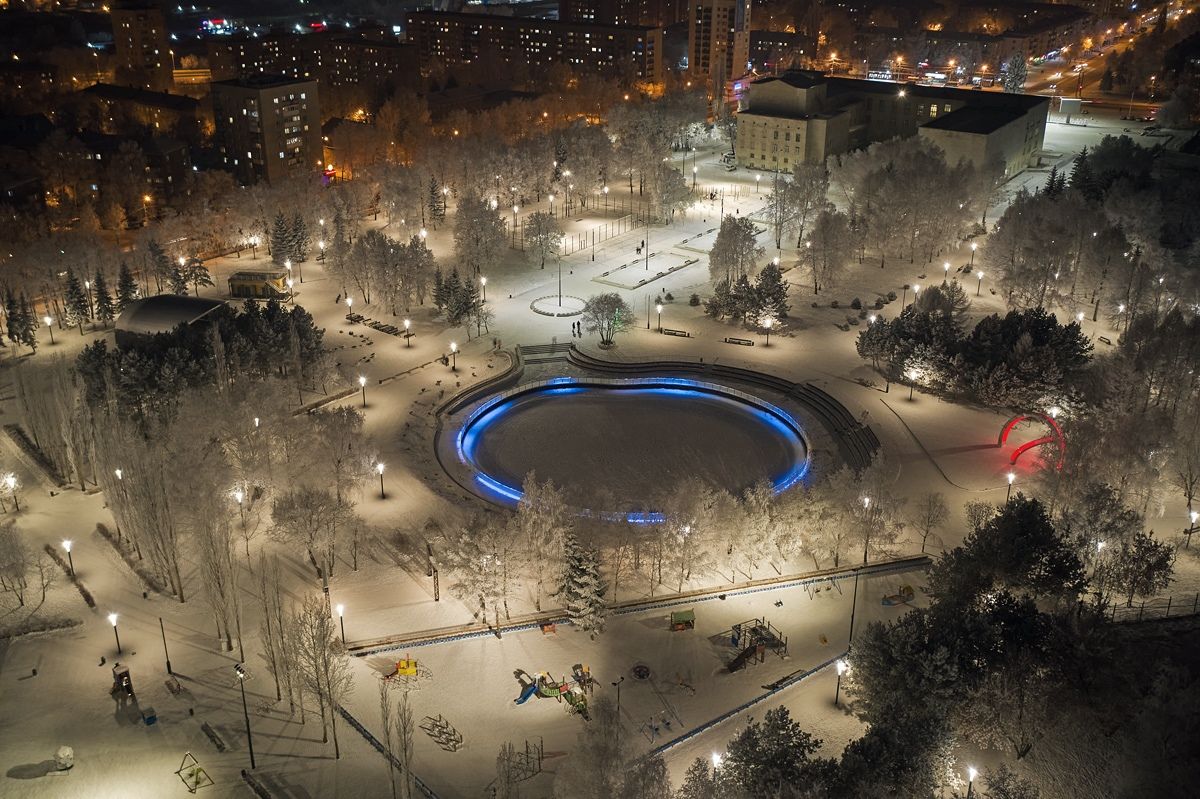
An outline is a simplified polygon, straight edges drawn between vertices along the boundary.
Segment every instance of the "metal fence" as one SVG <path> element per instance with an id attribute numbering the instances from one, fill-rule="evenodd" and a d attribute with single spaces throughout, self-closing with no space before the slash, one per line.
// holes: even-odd
<path id="1" fill-rule="evenodd" d="M 1140 604 L 1128 605 L 1113 605 L 1110 618 L 1114 622 L 1135 622 L 1195 615 L 1200 614 L 1200 592 L 1190 596 L 1172 596 L 1143 600 Z"/>

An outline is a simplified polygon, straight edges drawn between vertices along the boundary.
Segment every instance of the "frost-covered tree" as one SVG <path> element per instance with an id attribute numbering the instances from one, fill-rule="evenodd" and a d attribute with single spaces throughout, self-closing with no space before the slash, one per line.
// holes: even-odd
<path id="1" fill-rule="evenodd" d="M 632 308 L 617 293 L 603 293 L 589 298 L 585 304 L 582 315 L 585 328 L 589 333 L 598 333 L 601 346 L 612 346 L 616 335 L 630 329 L 634 323 L 634 314 Z"/>
<path id="2" fill-rule="evenodd" d="M 282 211 L 278 211 L 272 223 L 270 231 L 270 245 L 272 261 L 280 266 L 291 257 L 291 246 L 290 225 Z"/>
<path id="3" fill-rule="evenodd" d="M 565 567 L 558 595 L 562 601 L 568 617 L 574 625 L 594 638 L 604 629 L 606 612 L 605 594 L 607 590 L 600 573 L 599 558 L 595 550 L 581 545 L 572 533 L 568 533 L 564 540 Z"/>
<path id="4" fill-rule="evenodd" d="M 756 311 L 756 319 L 770 318 L 780 323 L 787 318 L 790 307 L 788 300 L 788 292 L 789 284 L 784 278 L 778 265 L 773 262 L 765 266 L 759 274 L 754 285 L 754 292 L 757 306 Z"/>
<path id="5" fill-rule="evenodd" d="M 506 244 L 506 232 L 503 217 L 498 213 L 495 203 L 484 199 L 473 193 L 467 193 L 458 204 L 454 225 L 455 254 L 464 267 L 472 283 L 487 268 L 496 263 Z"/>
<path id="6" fill-rule="evenodd" d="M 765 250 L 757 244 L 755 224 L 746 216 L 726 215 L 722 221 L 712 249 L 709 256 L 710 276 L 714 284 L 722 280 L 728 280 L 731 284 L 743 276 L 749 277 L 753 275 L 758 259 L 762 257 Z"/>
<path id="7" fill-rule="evenodd" d="M 914 529 L 920 537 L 922 554 L 924 553 L 929 538 L 934 535 L 934 531 L 942 527 L 949 516 L 949 508 L 944 496 L 939 492 L 928 492 L 919 496 L 910 512 L 909 521 Z"/>
<path id="8" fill-rule="evenodd" d="M 554 796 L 558 799 L 620 799 L 626 795 L 622 791 L 624 765 L 629 753 L 629 746 L 624 737 L 624 728 L 614 702 L 609 697 L 601 695 L 590 702 L 589 712 L 591 720 L 580 731 L 577 744 L 568 760 L 559 766 L 554 783 Z"/>
<path id="9" fill-rule="evenodd" d="M 541 601 L 547 581 L 556 584 L 559 580 L 556 568 L 563 563 L 563 549 L 564 539 L 571 529 L 571 519 L 561 489 L 550 480 L 539 482 L 535 473 L 529 472 L 523 483 L 523 494 L 518 506 L 513 522 L 522 547 L 528 551 L 535 568 L 533 576 L 535 589 L 534 598 L 535 609 L 541 611 Z"/>
<path id="10" fill-rule="evenodd" d="M 1005 64 L 1002 82 L 1005 91 L 1009 93 L 1019 93 L 1023 91 L 1027 75 L 1027 68 L 1024 54 L 1016 51 Z"/>
<path id="11" fill-rule="evenodd" d="M 539 211 L 526 218 L 523 237 L 527 256 L 532 263 L 538 263 L 540 267 L 544 269 L 547 257 L 555 259 L 559 258 L 561 249 L 562 235 L 557 219 L 548 213 Z"/>
<path id="12" fill-rule="evenodd" d="M 118 312 L 122 311 L 139 296 L 139 289 L 136 281 L 127 263 L 122 262 L 120 267 L 116 292 L 116 308 Z"/>
<path id="13" fill-rule="evenodd" d="M 1167 588 L 1170 584 L 1174 569 L 1175 551 L 1170 545 L 1153 539 L 1153 535 L 1140 531 L 1129 539 L 1124 541 L 1110 554 L 1106 548 L 1101 558 L 1100 565 L 1105 581 L 1125 597 L 1127 607 L 1131 607 L 1135 596 L 1150 597 Z"/>
<path id="14" fill-rule="evenodd" d="M 73 271 L 69 269 L 66 276 L 64 307 L 66 318 L 63 323 L 72 326 L 78 326 L 81 336 L 83 333 L 83 324 L 90 316 L 90 304 L 81 283 Z"/>
<path id="15" fill-rule="evenodd" d="M 342 513 L 342 506 L 328 489 L 303 486 L 298 486 L 281 492 L 276 498 L 272 509 L 273 535 L 281 541 L 295 547 L 302 547 L 323 585 L 327 587 L 333 565 L 338 531 Z"/>
<path id="16" fill-rule="evenodd" d="M 326 601 L 322 596 L 307 596 L 302 606 L 291 618 L 296 645 L 294 667 L 298 670 L 305 692 L 317 700 L 322 716 L 323 742 L 327 742 L 330 726 L 335 748 L 335 759 L 340 759 L 336 720 L 339 707 L 353 690 L 353 675 L 349 666 L 349 660 Z M 326 722 L 326 708 L 330 717 Z"/>
<path id="17" fill-rule="evenodd" d="M 19 606 L 25 606 L 25 595 L 28 588 L 29 575 L 33 567 L 34 559 L 30 551 L 13 522 L 9 521 L 0 526 L 0 591 L 13 594 Z"/>
<path id="18" fill-rule="evenodd" d="M 106 327 L 113 321 L 116 315 L 116 308 L 108 288 L 106 279 L 102 271 L 97 271 L 93 280 L 93 288 L 95 303 L 95 317 Z"/>
<path id="19" fill-rule="evenodd" d="M 209 271 L 201 259 L 194 257 L 186 260 L 179 270 L 180 279 L 186 284 L 191 284 L 194 295 L 199 296 L 199 286 L 210 287 L 214 285 Z"/>

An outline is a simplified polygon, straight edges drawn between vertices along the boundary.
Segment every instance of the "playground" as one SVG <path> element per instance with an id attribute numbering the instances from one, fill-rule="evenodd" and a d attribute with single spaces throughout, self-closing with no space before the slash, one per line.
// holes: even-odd
<path id="1" fill-rule="evenodd" d="M 556 765 L 574 746 L 581 726 L 588 723 L 588 705 L 601 695 L 619 702 L 621 720 L 636 752 L 663 747 L 673 772 L 687 766 L 676 753 L 692 752 L 698 743 L 722 749 L 749 703 L 788 701 L 789 693 L 833 670 L 829 667 L 801 679 L 802 675 L 846 652 L 855 577 L 844 572 L 840 576 L 664 602 L 610 616 L 606 631 L 593 641 L 568 624 L 532 625 L 518 631 L 477 634 L 365 654 L 352 662 L 360 686 L 346 707 L 369 731 L 379 732 L 376 693 L 366 687 L 385 676 L 407 688 L 417 721 L 414 772 L 440 796 L 477 796 L 492 777 L 498 748 L 510 742 L 517 751 L 536 751 L 538 766 L 528 780 L 534 791 L 549 787 Z M 911 591 L 919 576 L 910 570 L 863 575 L 858 587 L 855 627 L 877 620 L 895 619 L 924 597 Z"/>

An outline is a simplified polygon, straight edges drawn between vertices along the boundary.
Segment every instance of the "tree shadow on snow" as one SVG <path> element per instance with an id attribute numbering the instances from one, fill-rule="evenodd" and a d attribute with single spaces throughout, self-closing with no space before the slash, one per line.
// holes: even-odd
<path id="1" fill-rule="evenodd" d="M 55 768 L 55 760 L 45 760 L 38 763 L 24 764 L 15 766 L 11 768 L 6 772 L 6 776 L 13 779 L 36 779 L 46 776 L 49 772 Z"/>

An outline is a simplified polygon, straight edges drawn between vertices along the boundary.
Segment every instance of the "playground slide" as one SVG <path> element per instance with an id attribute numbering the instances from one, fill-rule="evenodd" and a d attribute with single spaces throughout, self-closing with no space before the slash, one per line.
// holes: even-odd
<path id="1" fill-rule="evenodd" d="M 729 664 L 728 669 L 730 673 L 736 672 L 746 665 L 747 661 L 754 656 L 757 650 L 757 643 L 746 648 Z"/>
<path id="2" fill-rule="evenodd" d="M 535 683 L 531 683 L 523 688 L 520 696 L 515 700 L 515 704 L 519 705 L 524 703 L 537 692 L 539 686 Z"/>

